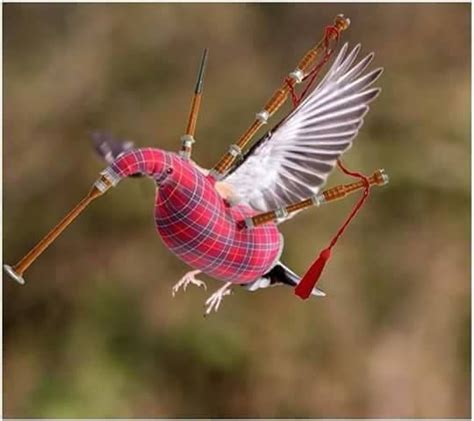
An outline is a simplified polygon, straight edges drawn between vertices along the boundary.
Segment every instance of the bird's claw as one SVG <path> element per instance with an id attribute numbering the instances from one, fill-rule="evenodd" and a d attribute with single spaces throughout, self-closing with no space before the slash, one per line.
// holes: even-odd
<path id="1" fill-rule="evenodd" d="M 191 284 L 195 285 L 198 287 L 202 287 L 206 290 L 208 289 L 207 288 L 206 284 L 202 281 L 195 278 L 196 275 L 202 271 L 197 270 L 186 273 L 172 288 L 172 296 L 174 297 L 181 287 L 183 288 L 183 291 L 186 291 L 188 285 Z"/>
<path id="2" fill-rule="evenodd" d="M 224 285 L 224 286 L 220 288 L 213 294 L 207 299 L 204 305 L 206 308 L 204 316 L 209 315 L 212 311 L 217 312 L 224 297 L 233 293 L 230 287 L 233 283 L 229 282 Z"/>

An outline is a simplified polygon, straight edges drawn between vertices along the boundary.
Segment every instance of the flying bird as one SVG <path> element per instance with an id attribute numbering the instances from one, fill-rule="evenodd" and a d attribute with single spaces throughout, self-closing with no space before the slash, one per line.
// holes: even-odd
<path id="1" fill-rule="evenodd" d="M 123 142 L 103 133 L 95 133 L 93 139 L 96 150 L 109 165 L 103 173 L 114 185 L 126 177 L 148 176 L 157 186 L 154 212 L 156 227 L 165 245 L 179 258 L 194 269 L 172 287 L 173 295 L 190 285 L 207 288 L 197 276 L 202 273 L 225 283 L 205 302 L 206 314 L 218 310 L 223 298 L 230 294 L 232 285 L 243 285 L 249 292 L 277 285 L 297 286 L 301 278 L 281 261 L 285 241 L 277 225 L 302 210 L 286 211 L 289 206 L 310 199 L 315 205 L 324 199 L 320 191 L 342 155 L 350 148 L 362 125 L 370 104 L 378 95 L 381 89 L 373 86 L 382 73 L 382 68 L 368 70 L 374 56 L 373 52 L 358 60 L 360 44 L 350 50 L 345 43 L 324 78 L 282 121 L 260 138 L 250 150 L 222 178 L 216 177 L 212 170 L 203 169 L 190 158 L 190 154 L 169 152 L 154 148 L 135 148 L 131 142 Z M 264 214 L 275 211 L 276 218 L 264 224 L 255 224 L 255 215 Z M 325 296 L 324 292 L 315 287 L 311 291 L 312 296 Z M 189 148 L 194 139 L 187 136 L 182 143 Z M 239 148 L 234 145 L 230 152 L 235 156 L 241 154 Z"/>
<path id="2" fill-rule="evenodd" d="M 197 277 L 201 272 L 224 283 L 205 303 L 205 315 L 218 310 L 224 297 L 230 294 L 232 285 L 240 285 L 251 291 L 278 285 L 290 286 L 300 298 L 326 295 L 315 286 L 336 243 L 369 194 L 370 186 L 387 184 L 388 178 L 383 170 L 377 170 L 370 177 L 348 170 L 339 159 L 351 146 L 361 127 L 370 103 L 380 94 L 380 88 L 373 86 L 382 73 L 382 68 L 368 70 L 375 54 L 359 58 L 360 44 L 349 50 L 347 43 L 343 46 L 326 74 L 312 91 L 311 89 L 320 71 L 334 52 L 341 32 L 348 28 L 350 21 L 342 15 L 337 15 L 333 24 L 325 28 L 323 39 L 305 55 L 257 115 L 252 124 L 212 169 L 204 169 L 191 159 L 198 112 L 200 106 L 208 49 L 204 50 L 185 133 L 181 138 L 181 150 L 177 153 L 149 147 L 138 148 L 130 141 L 119 140 L 107 133 L 93 132 L 92 137 L 94 148 L 108 165 L 83 199 L 40 241 L 14 266 L 4 265 L 4 271 L 21 284 L 26 283 L 22 275 L 41 254 L 78 216 L 89 204 L 125 178 L 146 176 L 152 179 L 156 186 L 154 213 L 156 228 L 164 243 L 174 254 L 193 269 L 185 275 L 172 288 L 173 297 L 181 289 L 185 290 L 190 285 L 207 288 Z M 365 191 L 329 244 L 320 254 L 303 276 L 299 276 L 282 262 L 284 239 L 277 226 L 307 208 L 338 200 L 360 189 Z M 251 146 L 251 140 L 256 133 L 291 95 L 294 107 L 290 113 Z M 346 174 L 356 177 L 360 181 L 321 190 L 336 165 Z M 294 88 L 301 82 L 304 88 L 298 97 Z"/>

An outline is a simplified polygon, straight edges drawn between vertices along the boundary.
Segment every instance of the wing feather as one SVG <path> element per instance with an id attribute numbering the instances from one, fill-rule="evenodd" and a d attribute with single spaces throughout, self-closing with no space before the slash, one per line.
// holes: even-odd
<path id="1" fill-rule="evenodd" d="M 363 119 L 369 109 L 368 104 L 378 96 L 380 89 L 372 86 L 383 72 L 381 68 L 366 72 L 374 57 L 372 52 L 356 63 L 360 48 L 358 44 L 349 52 L 345 43 L 328 72 L 318 85 L 274 130 L 269 132 L 253 147 L 240 165 L 225 179 L 233 188 L 241 202 L 248 204 L 257 210 L 266 211 L 298 201 L 318 192 L 325 183 L 340 156 L 350 148 L 363 123 Z"/>

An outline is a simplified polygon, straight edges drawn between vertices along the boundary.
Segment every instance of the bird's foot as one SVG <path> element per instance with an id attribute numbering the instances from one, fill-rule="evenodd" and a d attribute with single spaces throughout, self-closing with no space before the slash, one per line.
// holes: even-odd
<path id="1" fill-rule="evenodd" d="M 187 287 L 190 284 L 197 285 L 195 286 L 200 287 L 202 286 L 207 291 L 207 287 L 205 283 L 195 278 L 195 276 L 202 272 L 199 270 L 195 270 L 187 273 L 172 287 L 172 296 L 174 297 L 181 287 L 182 287 L 185 292 Z"/>
<path id="2" fill-rule="evenodd" d="M 206 309 L 205 316 L 209 315 L 212 311 L 217 312 L 219 308 L 221 302 L 224 297 L 231 294 L 232 290 L 230 288 L 233 282 L 227 282 L 224 286 L 220 288 L 206 300 L 205 305 Z"/>

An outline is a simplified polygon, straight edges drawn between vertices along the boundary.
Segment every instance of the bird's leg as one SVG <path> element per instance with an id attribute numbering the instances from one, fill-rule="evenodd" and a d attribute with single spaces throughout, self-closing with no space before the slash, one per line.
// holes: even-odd
<path id="1" fill-rule="evenodd" d="M 187 273 L 173 286 L 172 291 L 173 298 L 182 286 L 184 291 L 186 291 L 187 286 L 190 284 L 196 285 L 196 286 L 200 287 L 202 286 L 207 291 L 207 287 L 205 283 L 195 278 L 195 276 L 202 272 L 199 270 L 195 270 Z"/>
<path id="2" fill-rule="evenodd" d="M 205 305 L 206 308 L 205 315 L 206 316 L 210 314 L 213 311 L 217 312 L 219 308 L 221 302 L 224 297 L 231 294 L 232 292 L 230 288 L 233 282 L 227 282 L 224 286 L 220 288 L 206 300 Z"/>

